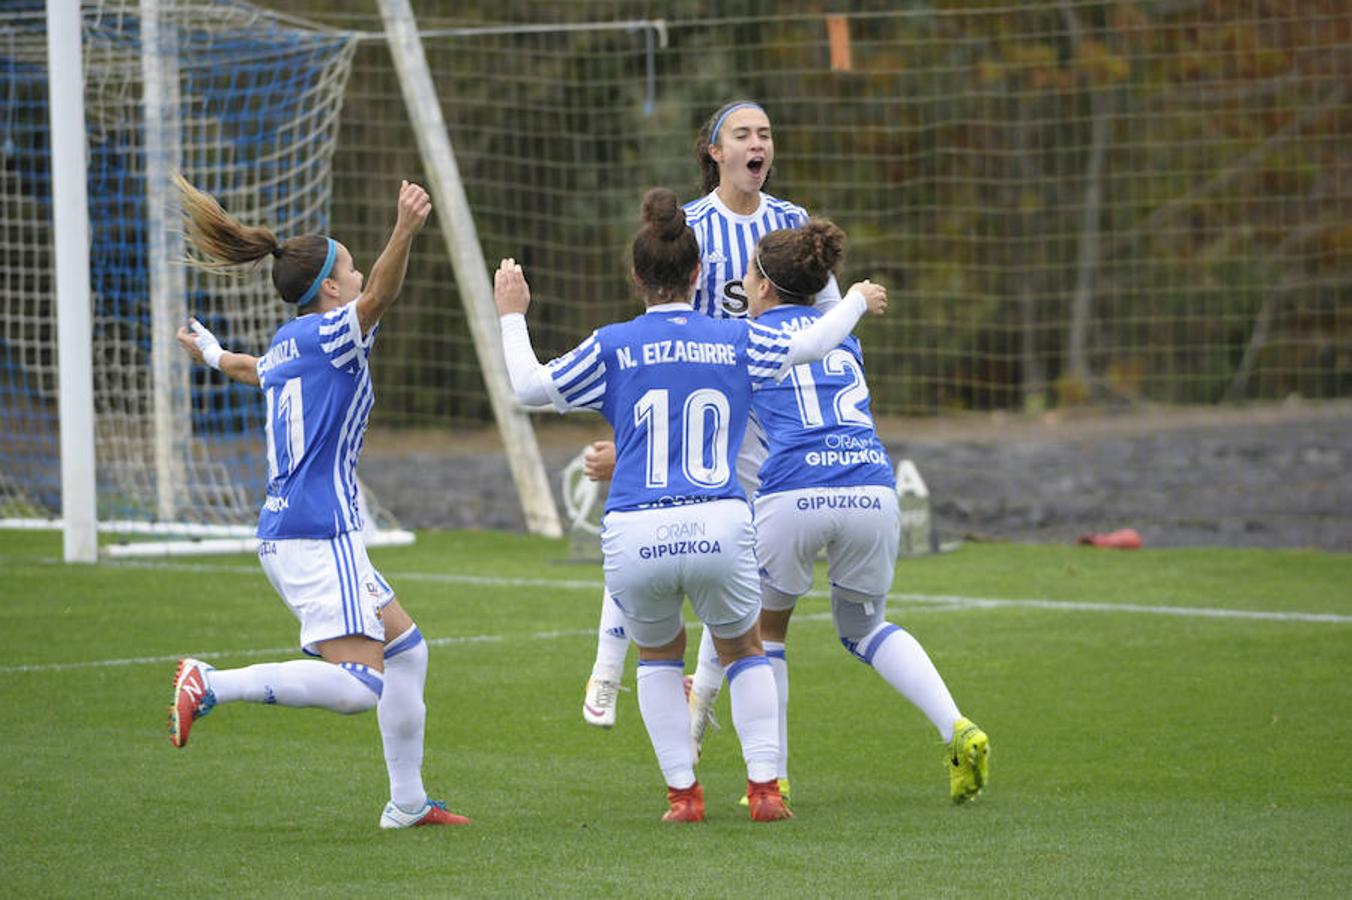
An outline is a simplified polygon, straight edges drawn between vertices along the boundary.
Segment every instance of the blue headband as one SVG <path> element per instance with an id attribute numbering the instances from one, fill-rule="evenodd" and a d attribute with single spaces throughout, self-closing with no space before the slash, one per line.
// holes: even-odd
<path id="1" fill-rule="evenodd" d="M 302 307 L 309 303 L 317 293 L 322 283 L 330 275 L 336 256 L 337 242 L 330 238 L 326 237 L 327 245 L 327 253 L 325 261 L 315 278 L 303 295 L 296 302 L 297 307 Z"/>
<path id="2" fill-rule="evenodd" d="M 763 111 L 763 109 L 758 103 L 748 101 L 734 104 L 723 112 L 718 118 L 710 132 L 709 143 L 710 147 L 716 145 L 719 131 L 726 118 L 732 113 L 744 108 L 754 108 Z"/>

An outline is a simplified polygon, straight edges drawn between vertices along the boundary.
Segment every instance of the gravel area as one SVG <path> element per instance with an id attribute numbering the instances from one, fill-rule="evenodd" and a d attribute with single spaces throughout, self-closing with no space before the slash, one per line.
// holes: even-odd
<path id="1" fill-rule="evenodd" d="M 1050 415 L 1034 420 L 1000 415 L 884 423 L 879 430 L 895 460 L 912 459 L 930 489 L 934 522 L 941 540 L 974 539 L 1051 543 L 1073 542 L 1082 533 L 1132 527 L 1153 547 L 1216 546 L 1352 550 L 1352 400 L 1327 403 L 1296 403 L 1232 410 L 1150 410 L 1121 414 Z M 362 477 L 378 499 L 405 527 L 524 530 L 524 522 L 501 449 L 492 435 L 444 436 L 373 435 L 362 463 Z M 587 441 L 609 434 L 600 418 L 588 417 L 579 424 L 539 420 L 542 455 L 558 494 L 561 470 Z"/>

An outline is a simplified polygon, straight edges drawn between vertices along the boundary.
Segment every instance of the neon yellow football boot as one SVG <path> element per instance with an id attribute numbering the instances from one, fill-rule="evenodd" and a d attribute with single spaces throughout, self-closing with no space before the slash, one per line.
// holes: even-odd
<path id="1" fill-rule="evenodd" d="M 945 746 L 945 765 L 949 772 L 951 797 L 954 803 L 961 803 L 976 798 L 988 781 L 989 755 L 989 739 L 985 732 L 967 718 L 961 718 L 954 724 L 954 735 L 951 743 Z"/>

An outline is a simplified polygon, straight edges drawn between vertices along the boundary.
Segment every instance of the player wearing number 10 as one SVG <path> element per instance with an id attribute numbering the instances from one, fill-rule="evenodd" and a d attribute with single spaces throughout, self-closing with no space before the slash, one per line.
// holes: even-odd
<path id="1" fill-rule="evenodd" d="M 283 300 L 297 306 L 297 316 L 280 327 L 263 357 L 225 351 L 213 334 L 194 319 L 177 336 L 191 357 L 244 384 L 261 387 L 265 395 L 268 482 L 258 527 L 260 561 L 271 583 L 299 621 L 301 649 L 321 659 L 293 660 L 221 671 L 190 657 L 179 661 L 169 715 L 170 743 L 183 748 L 194 722 L 221 704 L 238 701 L 325 709 L 349 715 L 376 707 L 392 795 L 378 823 L 385 829 L 469 822 L 426 796 L 421 776 L 425 714 L 423 694 L 428 662 L 427 643 L 369 560 L 363 543 L 356 466 L 374 397 L 369 362 L 380 318 L 400 293 L 413 240 L 431 212 L 431 199 L 421 187 L 404 181 L 399 191 L 396 225 L 365 286 L 347 248 L 331 237 L 304 234 L 282 242 L 267 228 L 247 226 L 225 212 L 213 198 L 176 176 L 197 266 L 216 270 L 273 257 L 272 280 Z"/>
<path id="2" fill-rule="evenodd" d="M 617 457 L 602 530 L 605 582 L 639 651 L 638 702 L 668 789 L 667 821 L 701 821 L 704 813 L 682 684 L 685 632 L 681 611 L 685 596 L 710 631 L 727 673 L 734 726 L 742 743 L 752 820 L 771 821 L 788 817 L 775 777 L 778 736 L 774 681 L 756 627 L 760 604 L 751 512 L 733 469 L 750 410 L 753 389 L 782 377 L 791 365 L 817 359 L 843 339 L 866 309 L 881 313 L 887 302 L 882 287 L 864 282 L 814 325 L 791 336 L 741 319 L 716 319 L 695 313 L 689 299 L 700 272 L 698 244 L 670 190 L 653 189 L 644 197 L 642 226 L 633 243 L 633 278 L 648 308 L 640 317 L 600 328 L 573 350 L 544 367 L 537 362 L 524 321 L 531 297 L 520 266 L 505 259 L 495 275 L 495 295 L 502 324 L 505 357 L 517 400 L 532 405 L 551 403 L 561 412 L 586 408 L 601 412 L 614 428 Z"/>

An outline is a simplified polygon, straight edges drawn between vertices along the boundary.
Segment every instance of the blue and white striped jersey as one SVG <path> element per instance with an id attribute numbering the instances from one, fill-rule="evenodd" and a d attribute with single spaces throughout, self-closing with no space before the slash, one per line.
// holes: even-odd
<path id="1" fill-rule="evenodd" d="M 701 274 L 693 300 L 695 311 L 718 318 L 744 318 L 748 312 L 748 300 L 743 287 L 743 279 L 758 240 L 768 232 L 801 226 L 808 221 L 808 214 L 801 206 L 761 193 L 759 208 L 750 215 L 739 215 L 729 210 L 714 192 L 683 206 L 688 225 L 693 231 L 701 250 Z"/>
<path id="2" fill-rule="evenodd" d="M 554 402 L 559 411 L 584 408 L 600 411 L 614 428 L 617 460 L 606 506 L 606 512 L 660 507 L 725 498 L 745 498 L 733 468 L 744 433 L 754 387 L 774 380 L 787 364 L 790 336 L 746 320 L 715 319 L 695 313 L 684 303 L 656 306 L 632 320 L 601 327 L 575 349 L 547 364 Z"/>
<path id="3" fill-rule="evenodd" d="M 851 335 L 817 363 L 794 365 L 785 379 L 763 385 L 753 396 L 753 410 L 767 436 L 769 455 L 760 470 L 760 494 L 803 488 L 869 485 L 896 485 L 888 454 L 875 432 L 870 410 L 870 392 L 864 377 L 861 349 L 857 338 Z M 784 304 L 768 310 L 756 320 L 757 324 L 791 333 L 808 328 L 823 314 L 810 307 Z"/>
<path id="4" fill-rule="evenodd" d="M 257 369 L 266 399 L 268 484 L 257 533 L 263 539 L 328 538 L 363 528 L 355 470 L 375 397 L 368 362 L 378 327 L 363 337 L 354 301 L 327 313 L 303 315 L 286 323 L 277 331 L 266 354 L 258 360 Z"/>

